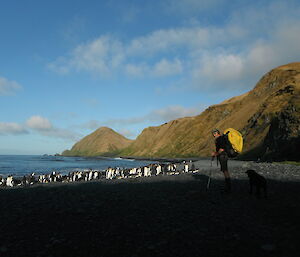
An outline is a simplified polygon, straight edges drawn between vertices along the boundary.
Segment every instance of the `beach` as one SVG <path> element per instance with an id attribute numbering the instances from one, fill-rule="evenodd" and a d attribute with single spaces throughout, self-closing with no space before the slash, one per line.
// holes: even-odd
<path id="1" fill-rule="evenodd" d="M 24 188 L 14 188 L 0 190 L 1 209 L 0 256 L 85 256 L 243 256 L 297 256 L 300 249 L 298 242 L 300 236 L 298 222 L 300 214 L 300 166 L 268 163 L 242 162 L 229 161 L 229 166 L 232 177 L 232 194 L 224 194 L 221 189 L 223 185 L 223 176 L 216 165 L 202 167 L 200 162 L 194 162 L 200 172 L 175 175 L 166 175 L 116 180 L 106 180 L 65 184 L 55 183 Z M 244 172 L 248 169 L 254 169 L 267 178 L 268 188 L 268 199 L 258 199 L 253 195 L 249 195 L 248 178 Z M 212 176 L 210 186 L 207 191 L 208 176 Z"/>

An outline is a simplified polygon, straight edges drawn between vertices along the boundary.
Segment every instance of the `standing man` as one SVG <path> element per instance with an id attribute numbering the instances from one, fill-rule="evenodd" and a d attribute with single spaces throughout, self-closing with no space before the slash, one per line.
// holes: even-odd
<path id="1" fill-rule="evenodd" d="M 228 171 L 228 164 L 227 166 L 228 159 L 228 155 L 226 152 L 227 147 L 227 143 L 226 138 L 222 135 L 218 129 L 214 129 L 213 131 L 212 129 L 212 134 L 215 139 L 215 141 L 216 151 L 212 153 L 213 158 L 214 157 L 217 157 L 220 163 L 221 169 L 222 173 L 223 172 L 225 180 L 225 191 L 226 193 L 230 193 L 231 191 L 231 184 L 230 175 Z"/>

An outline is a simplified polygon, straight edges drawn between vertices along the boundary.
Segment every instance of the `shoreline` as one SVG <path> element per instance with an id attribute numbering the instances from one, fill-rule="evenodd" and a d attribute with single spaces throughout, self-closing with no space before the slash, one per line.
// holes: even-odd
<path id="1" fill-rule="evenodd" d="M 52 183 L 59 184 L 77 183 L 81 180 L 85 180 L 87 182 L 92 182 L 103 181 L 109 179 L 127 181 L 125 180 L 142 179 L 139 177 L 147 176 L 143 169 L 138 175 L 135 170 L 132 174 L 131 170 L 139 167 L 143 167 L 151 165 L 159 165 L 163 167 L 176 164 L 176 169 L 172 172 L 168 172 L 174 175 L 182 175 L 185 165 L 187 164 L 190 170 L 194 169 L 198 170 L 200 174 L 221 180 L 223 179 L 223 173 L 219 171 L 218 165 L 216 161 L 212 162 L 210 158 L 206 157 L 198 158 L 177 158 L 173 159 L 167 158 L 146 158 L 140 157 L 136 159 L 132 157 L 127 157 L 123 156 L 114 158 L 100 156 L 101 159 L 137 161 L 126 167 L 115 165 L 107 165 L 106 168 L 88 168 L 84 167 L 62 171 L 54 169 L 48 172 L 29 172 L 25 175 L 15 173 L 11 175 L 9 173 L 0 175 L 0 188 L 22 188 L 31 187 L 37 185 L 54 184 Z M 245 172 L 248 169 L 253 169 L 259 171 L 257 172 L 269 179 L 273 179 L 278 180 L 282 179 L 286 180 L 286 174 L 284 173 L 290 174 L 290 180 L 298 181 L 300 173 L 300 166 L 293 163 L 287 163 L 243 161 L 234 159 L 229 159 L 229 169 L 232 179 L 246 179 Z M 117 172 L 113 171 L 112 175 L 108 175 L 108 168 L 109 166 L 115 169 L 118 167 L 125 172 L 121 175 Z M 156 176 L 156 171 L 152 171 L 152 176 Z M 7 180 L 13 180 L 13 185 Z M 143 161 L 149 162 L 143 164 Z M 83 159 L 87 157 L 79 157 Z"/>
<path id="2" fill-rule="evenodd" d="M 104 172 L 99 173 L 98 178 L 86 179 L 89 177 L 88 172 L 95 172 L 92 170 L 84 172 L 82 176 L 83 179 L 76 181 L 62 180 L 43 182 L 39 182 L 39 175 L 35 175 L 34 183 L 27 182 L 27 184 L 22 184 L 11 186 L 1 185 L 0 189 L 20 189 L 33 188 L 41 186 L 61 186 L 91 183 L 115 183 L 119 184 L 126 183 L 135 183 L 152 182 L 181 180 L 181 178 L 189 176 L 204 176 L 209 177 L 214 180 L 220 181 L 224 180 L 223 174 L 220 170 L 220 168 L 215 162 L 213 163 L 208 160 L 201 160 L 193 162 L 196 171 L 190 170 L 187 172 L 183 172 L 184 164 L 180 163 L 177 163 L 177 171 L 173 172 L 162 173 L 157 175 L 153 174 L 148 177 L 144 175 L 140 176 L 133 175 L 129 175 L 125 177 L 115 177 L 111 179 L 108 179 Z M 247 169 L 253 169 L 268 180 L 281 181 L 292 181 L 296 182 L 300 181 L 300 166 L 288 164 L 270 163 L 261 163 L 245 161 L 229 160 L 229 171 L 232 180 L 247 180 L 248 178 L 245 173 Z M 15 181 L 20 181 L 21 177 L 14 176 Z M 29 175 L 28 177 L 28 181 L 32 181 Z M 56 173 L 61 179 L 60 173 Z M 47 174 L 50 178 L 51 173 Z"/>

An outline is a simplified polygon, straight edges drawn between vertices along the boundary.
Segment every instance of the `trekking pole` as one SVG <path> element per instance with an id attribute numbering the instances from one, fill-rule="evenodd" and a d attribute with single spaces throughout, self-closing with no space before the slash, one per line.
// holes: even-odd
<path id="1" fill-rule="evenodd" d="M 211 179 L 212 169 L 212 165 L 214 160 L 214 156 L 212 156 L 211 161 L 211 166 L 208 180 L 206 190 L 208 190 L 210 186 Z"/>

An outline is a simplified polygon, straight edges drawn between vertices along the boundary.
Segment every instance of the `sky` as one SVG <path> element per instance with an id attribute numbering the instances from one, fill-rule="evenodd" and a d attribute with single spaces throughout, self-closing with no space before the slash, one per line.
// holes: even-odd
<path id="1" fill-rule="evenodd" d="M 156 126 L 177 118 L 197 115 L 211 105 L 220 103 L 224 100 L 251 90 L 264 74 L 275 67 L 300 60 L 300 2 L 296 0 L 275 1 L 259 0 L 63 0 L 1 0 L 0 11 L 0 154 L 49 154 L 60 153 L 66 149 L 70 149 L 75 142 L 102 126 L 107 126 L 129 138 L 134 139 L 148 126 Z"/>

